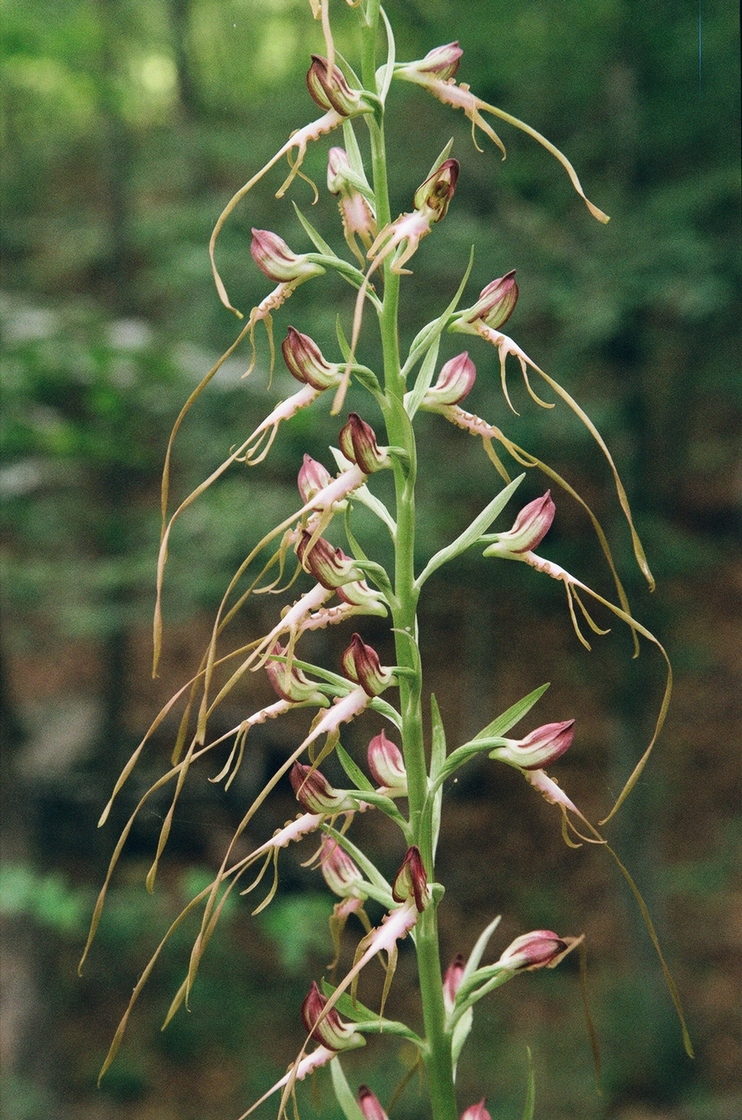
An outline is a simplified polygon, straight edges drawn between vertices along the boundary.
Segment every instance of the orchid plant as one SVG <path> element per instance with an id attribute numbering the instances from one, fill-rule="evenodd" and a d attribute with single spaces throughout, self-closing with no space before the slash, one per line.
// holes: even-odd
<path id="1" fill-rule="evenodd" d="M 253 546 L 227 587 L 199 667 L 157 717 L 117 783 L 101 824 L 154 730 L 181 705 L 183 709 L 170 767 L 141 798 L 118 843 L 93 918 L 89 943 L 94 936 L 110 879 L 136 816 L 155 792 L 173 787 L 147 884 L 152 889 L 182 789 L 196 763 L 229 745 L 228 759 L 212 780 L 229 786 L 238 771 L 251 727 L 307 708 L 307 731 L 245 811 L 212 882 L 192 899 L 167 932 L 136 986 L 103 1068 L 112 1062 L 137 998 L 169 936 L 192 911 L 203 909 L 185 980 L 172 1001 L 168 1021 L 186 1001 L 229 894 L 254 891 L 273 867 L 274 880 L 258 911 L 274 898 L 280 850 L 313 837 L 313 863 L 337 900 L 331 920 L 336 969 L 351 915 L 364 926 L 352 966 L 340 980 L 313 982 L 301 1009 L 307 1039 L 281 1079 L 246 1114 L 275 1093 L 283 1115 L 298 1083 L 326 1066 L 346 1120 L 382 1120 L 387 1114 L 368 1085 L 353 1092 L 342 1069 L 341 1054 L 365 1045 L 368 1035 L 407 1040 L 417 1052 L 433 1120 L 457 1120 L 456 1069 L 480 1000 L 523 972 L 555 967 L 583 938 L 545 930 L 523 932 L 490 963 L 484 961 L 500 918 L 494 917 L 471 950 L 443 967 L 439 949 L 438 914 L 444 890 L 436 875 L 436 855 L 446 783 L 469 760 L 482 754 L 516 769 L 559 812 L 565 842 L 602 844 L 634 888 L 682 1020 L 679 1003 L 648 914 L 628 874 L 600 831 L 635 786 L 663 724 L 671 691 L 671 668 L 661 644 L 632 614 L 599 520 L 564 478 L 498 427 L 461 407 L 476 378 L 475 362 L 466 350 L 439 364 L 440 343 L 450 334 L 496 349 L 504 402 L 512 409 L 506 376 L 514 358 L 535 406 L 553 408 L 532 386 L 537 378 L 583 422 L 608 462 L 639 566 L 651 588 L 652 578 L 613 459 L 594 424 L 562 385 L 540 368 L 504 329 L 519 297 L 514 270 L 489 282 L 474 301 L 465 301 L 471 258 L 446 306 L 434 308 L 404 353 L 398 324 L 402 286 L 423 237 L 442 235 L 461 169 L 448 144 L 421 179 L 408 212 L 392 215 L 384 128 L 390 91 L 408 82 L 469 117 L 475 145 L 478 131 L 505 153 L 489 120 L 498 118 L 531 136 L 559 161 L 593 218 L 609 221 L 586 197 L 571 163 L 549 141 L 522 122 L 477 97 L 457 76 L 463 51 L 456 42 L 434 48 L 419 61 L 396 62 L 393 32 L 379 0 L 348 0 L 358 19 L 360 74 L 334 48 L 329 0 L 310 0 L 311 14 L 322 26 L 327 53 L 312 56 L 306 84 L 322 115 L 298 129 L 233 197 L 217 222 L 209 245 L 215 281 L 223 305 L 235 312 L 215 262 L 218 234 L 235 206 L 286 156 L 291 169 L 277 196 L 281 197 L 299 175 L 307 146 L 329 136 L 327 187 L 337 200 L 348 256 L 339 256 L 296 206 L 310 249 L 296 253 L 277 232 L 253 229 L 251 251 L 256 268 L 275 286 L 250 313 L 236 341 L 196 388 L 175 423 L 167 451 L 162 494 L 163 531 L 158 568 L 154 642 L 155 673 L 162 644 L 161 598 L 171 532 L 181 514 L 235 462 L 255 468 L 266 459 L 282 425 L 324 397 L 335 417 L 352 394 L 354 409 L 340 420 L 332 467 L 305 456 L 298 468 L 296 509 Z M 587 632 L 603 633 L 588 607 L 591 599 L 630 628 L 637 653 L 642 639 L 654 645 L 666 662 L 667 683 L 651 740 L 603 822 L 592 824 L 549 772 L 573 741 L 574 720 L 536 725 L 513 738 L 512 728 L 530 717 L 547 685 L 536 688 L 484 726 L 474 738 L 449 750 L 435 697 L 426 695 L 418 629 L 418 606 L 432 574 L 476 548 L 487 563 L 517 560 L 563 585 L 575 635 L 589 649 Z M 336 353 L 326 357 L 310 334 L 287 324 L 280 355 L 301 388 L 273 409 L 203 483 L 171 512 L 169 486 L 171 447 L 187 411 L 241 342 L 250 339 L 249 374 L 257 364 L 256 327 L 263 323 L 274 363 L 273 321 L 296 288 L 334 272 L 353 289 L 345 330 L 338 317 Z M 418 456 L 416 419 L 426 411 L 478 438 L 494 468 L 478 515 L 447 545 L 416 566 Z M 537 552 L 555 517 L 554 487 L 578 502 L 595 528 L 615 585 L 614 601 Z M 217 737 L 211 731 L 213 712 L 248 673 L 265 673 L 278 698 Z M 414 942 L 422 1009 L 415 1027 L 385 1016 L 401 940 Z M 285 778 L 291 782 L 300 813 L 245 857 L 238 843 L 259 808 Z M 385 815 L 400 869 L 390 882 L 351 837 L 354 816 L 365 811 Z M 273 626 L 246 645 L 228 649 L 224 633 L 251 596 L 270 591 L 283 603 Z M 302 657 L 303 634 L 349 623 L 351 632 L 338 667 L 316 666 Z M 390 564 L 366 553 L 355 527 L 358 506 L 377 520 L 389 542 Z M 495 528 L 530 468 L 544 473 L 552 488 L 510 515 L 511 527 Z M 395 661 L 387 666 L 363 636 L 364 618 L 388 619 Z M 368 1008 L 358 996 L 363 970 L 377 956 L 386 969 L 380 1007 Z M 376 369 L 361 360 L 361 326 L 369 319 L 377 328 L 382 358 Z M 341 739 L 351 720 L 369 729 L 366 759 L 354 758 Z M 333 751 L 347 778 L 346 788 L 334 788 L 321 767 Z M 467 1108 L 461 1120 L 488 1120 L 484 1100 Z M 382 500 L 374 483 L 387 471 L 394 500 Z M 365 907 L 370 900 L 383 908 L 384 918 L 373 926 Z M 382 422 L 375 428 L 364 418 L 370 397 Z M 364 131 L 371 159 L 365 164 L 356 134 Z M 523 470 L 512 478 L 504 455 Z M 426 738 L 423 719 L 429 710 L 431 734 Z M 525 1114 L 534 1112 L 531 1084 Z"/>

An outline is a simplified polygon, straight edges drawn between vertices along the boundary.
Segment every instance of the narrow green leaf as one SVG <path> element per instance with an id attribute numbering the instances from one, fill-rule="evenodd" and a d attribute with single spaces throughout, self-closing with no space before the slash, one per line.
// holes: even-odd
<path id="1" fill-rule="evenodd" d="M 367 791 L 372 791 L 374 788 L 369 780 L 341 744 L 338 742 L 335 749 L 336 756 L 340 762 L 343 769 L 350 780 L 358 790 Z"/>
<path id="2" fill-rule="evenodd" d="M 459 537 L 432 557 L 416 581 L 415 587 L 419 590 L 430 576 L 441 566 L 457 557 L 478 541 L 481 536 L 504 508 L 525 476 L 521 474 L 502 490 L 495 497 Z"/>
<path id="3" fill-rule="evenodd" d="M 457 307 L 469 278 L 473 264 L 474 250 L 472 246 L 467 268 L 457 291 L 453 298 L 442 315 L 421 329 L 411 345 L 408 355 L 401 372 L 405 378 L 415 364 L 439 336 L 445 328 L 451 315 Z"/>
<path id="4" fill-rule="evenodd" d="M 337 1102 L 347 1120 L 364 1120 L 363 1114 L 351 1090 L 341 1065 L 339 1057 L 335 1057 L 330 1066 L 333 1088 Z"/>
<path id="5" fill-rule="evenodd" d="M 484 728 L 474 737 L 474 741 L 503 735 L 522 719 L 537 702 L 548 688 L 549 682 L 534 690 L 509 708 Z"/>
<path id="6" fill-rule="evenodd" d="M 527 1077 L 527 1087 L 522 1120 L 533 1120 L 535 1105 L 535 1070 L 531 1050 L 527 1046 L 527 1064 L 528 1068 Z"/>
<path id="7" fill-rule="evenodd" d="M 422 402 L 425 393 L 432 383 L 438 357 L 440 342 L 440 337 L 437 337 L 428 351 L 423 362 L 413 390 L 405 396 L 404 402 L 406 411 L 410 417 L 414 417 Z"/>
<path id="8" fill-rule="evenodd" d="M 341 260 L 328 243 L 322 237 L 312 224 L 303 214 L 296 202 L 292 202 L 296 214 L 302 226 L 317 250 L 325 256 Z"/>

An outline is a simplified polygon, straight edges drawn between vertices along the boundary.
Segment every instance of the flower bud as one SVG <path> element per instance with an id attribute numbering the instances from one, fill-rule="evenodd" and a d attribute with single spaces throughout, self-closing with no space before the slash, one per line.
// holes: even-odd
<path id="1" fill-rule="evenodd" d="M 393 741 L 387 738 L 383 730 L 369 742 L 367 758 L 369 769 L 375 782 L 381 787 L 383 792 L 390 797 L 407 796 L 407 775 L 402 753 Z"/>
<path id="2" fill-rule="evenodd" d="M 303 1002 L 301 1011 L 303 1023 L 310 1038 L 332 1051 L 341 1051 L 365 1045 L 365 1040 L 361 1034 L 355 1030 L 354 1024 L 343 1022 L 334 1006 L 319 1022 L 328 1000 L 320 991 L 317 985 L 315 981 Z"/>
<path id="3" fill-rule="evenodd" d="M 522 770 L 539 770 L 555 761 L 568 750 L 572 743 L 574 735 L 574 720 L 551 723 L 538 728 L 519 741 L 509 740 L 508 745 L 494 749 L 489 757 L 506 763 Z"/>
<path id="4" fill-rule="evenodd" d="M 327 697 L 305 675 L 302 670 L 292 664 L 268 659 L 265 664 L 265 668 L 268 678 L 274 690 L 280 698 L 295 703 L 316 704 L 322 707 L 328 707 Z M 273 655 L 282 656 L 286 650 L 277 642 L 272 651 Z"/>
<path id="5" fill-rule="evenodd" d="M 358 1090 L 358 1103 L 365 1120 L 389 1120 L 387 1115 L 375 1094 L 366 1085 L 361 1085 Z"/>
<path id="6" fill-rule="evenodd" d="M 361 419 L 357 413 L 351 412 L 347 423 L 341 430 L 338 437 L 341 450 L 348 460 L 356 464 L 367 475 L 392 465 L 387 451 L 379 447 L 374 430 L 371 426 Z"/>
<path id="7" fill-rule="evenodd" d="M 397 68 L 405 73 L 410 79 L 420 78 L 436 79 L 440 81 L 448 81 L 454 77 L 458 69 L 463 52 L 457 41 L 451 43 L 434 48 L 425 55 L 423 59 L 404 64 Z"/>
<path id="8" fill-rule="evenodd" d="M 555 965 L 568 950 L 570 945 L 551 931 L 539 930 L 522 935 L 514 940 L 502 954 L 498 963 L 512 971 L 532 970 Z"/>
<path id="9" fill-rule="evenodd" d="M 317 538 L 311 548 L 307 548 L 313 535 L 305 530 L 297 547 L 297 552 L 303 567 L 326 589 L 333 590 L 344 584 L 363 579 L 363 573 L 356 566 L 352 558 L 347 556 L 340 547 L 335 548 L 324 537 Z"/>
<path id="10" fill-rule="evenodd" d="M 370 111 L 372 106 L 361 90 L 351 90 L 341 70 L 334 64 L 331 69 L 328 60 L 321 56 L 312 55 L 312 63 L 306 77 L 309 93 L 317 105 L 325 111 L 333 110 L 343 117 L 347 117 Z"/>
<path id="11" fill-rule="evenodd" d="M 511 529 L 496 536 L 496 540 L 484 550 L 483 556 L 493 556 L 513 554 L 517 555 L 531 551 L 538 547 L 551 526 L 555 513 L 555 506 L 549 490 L 542 496 L 534 500 L 521 509 Z"/>
<path id="12" fill-rule="evenodd" d="M 515 278 L 515 270 L 511 270 L 506 275 L 491 282 L 482 290 L 476 303 L 470 308 L 461 313 L 458 319 L 464 323 L 473 323 L 477 320 L 481 320 L 492 329 L 499 330 L 509 318 L 515 307 L 518 296 L 518 288 Z"/>
<path id="13" fill-rule="evenodd" d="M 485 1106 L 485 1098 L 466 1109 L 461 1115 L 460 1120 L 491 1120 L 491 1116 Z"/>
<path id="14" fill-rule="evenodd" d="M 267 277 L 277 283 L 287 283 L 307 280 L 315 276 L 324 274 L 324 267 L 309 260 L 306 254 L 295 255 L 283 239 L 273 232 L 252 228 L 251 253 L 256 265 Z"/>
<path id="15" fill-rule="evenodd" d="M 416 211 L 426 210 L 432 212 L 431 221 L 436 222 L 445 217 L 449 204 L 455 192 L 460 166 L 456 159 L 448 158 L 417 188 L 413 200 L 413 204 Z"/>
<path id="16" fill-rule="evenodd" d="M 332 481 L 332 476 L 322 464 L 305 454 L 302 465 L 298 473 L 297 480 L 298 489 L 303 502 L 307 504 L 320 492 L 326 488 Z"/>
<path id="17" fill-rule="evenodd" d="M 379 695 L 393 682 L 393 672 L 391 668 L 381 666 L 378 655 L 374 649 L 363 642 L 359 635 L 355 632 L 352 636 L 350 644 L 341 657 L 342 670 L 346 677 L 354 683 L 359 684 L 366 694 L 372 697 Z"/>
<path id="18" fill-rule="evenodd" d="M 287 336 L 281 344 L 281 348 L 285 363 L 291 374 L 299 381 L 321 391 L 338 385 L 342 377 L 343 367 L 338 364 L 327 362 L 316 343 L 308 336 L 289 326 Z"/>
<path id="19" fill-rule="evenodd" d="M 325 837 L 320 850 L 320 867 L 326 883 L 330 890 L 341 898 L 356 897 L 366 898 L 365 892 L 360 888 L 365 881 L 361 872 L 353 860 L 332 837 Z"/>
<path id="20" fill-rule="evenodd" d="M 425 909 L 429 901 L 427 877 L 419 849 L 415 846 L 411 846 L 408 850 L 392 885 L 392 896 L 395 902 L 403 903 L 414 897 L 416 909 L 421 912 Z"/>
<path id="21" fill-rule="evenodd" d="M 473 387 L 476 377 L 476 367 L 466 351 L 444 363 L 440 371 L 436 383 L 427 390 L 423 399 L 423 406 L 431 408 L 456 405 L 467 396 Z"/>
<path id="22" fill-rule="evenodd" d="M 460 952 L 449 965 L 444 976 L 443 983 L 443 995 L 446 1011 L 450 1014 L 454 1007 L 456 995 L 461 984 L 463 977 L 465 966 L 465 958 Z"/>
<path id="23" fill-rule="evenodd" d="M 336 791 L 317 769 L 295 762 L 289 774 L 290 781 L 295 795 L 301 806 L 307 812 L 314 813 L 331 814 L 356 809 L 356 803 L 346 795 L 345 791 Z"/>

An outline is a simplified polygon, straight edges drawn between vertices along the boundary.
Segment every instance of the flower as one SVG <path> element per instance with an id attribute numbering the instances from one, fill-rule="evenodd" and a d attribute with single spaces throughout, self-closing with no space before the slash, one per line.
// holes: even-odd
<path id="1" fill-rule="evenodd" d="M 391 459 L 387 450 L 379 447 L 375 433 L 372 427 L 368 424 L 355 412 L 350 412 L 347 424 L 341 430 L 338 438 L 341 450 L 348 460 L 358 465 L 365 474 L 370 474 L 387 467 L 391 466 Z"/>
<path id="2" fill-rule="evenodd" d="M 365 1045 L 365 1040 L 361 1034 L 356 1031 L 353 1024 L 342 1021 L 334 1007 L 325 1012 L 327 999 L 321 992 L 314 981 L 303 1002 L 301 1012 L 304 1025 L 310 1037 L 328 1049 L 336 1052 Z"/>
<path id="3" fill-rule="evenodd" d="M 327 697 L 317 688 L 316 684 L 308 679 L 301 669 L 287 661 L 275 661 L 273 657 L 283 657 L 286 649 L 277 642 L 273 647 L 270 658 L 265 663 L 265 668 L 270 682 L 277 695 L 282 699 L 293 703 L 310 704 L 316 704 L 322 707 L 328 707 Z"/>
<path id="4" fill-rule="evenodd" d="M 332 482 L 332 476 L 322 464 L 305 454 L 303 458 L 303 462 L 297 477 L 297 484 L 302 501 L 307 504 Z"/>
<path id="5" fill-rule="evenodd" d="M 392 682 L 394 673 L 391 668 L 381 666 L 378 655 L 374 649 L 363 642 L 359 635 L 355 632 L 352 636 L 350 644 L 341 657 L 341 664 L 344 675 L 353 682 L 359 684 L 365 693 L 370 697 L 377 696 L 387 688 Z"/>
<path id="6" fill-rule="evenodd" d="M 413 198 L 413 206 L 417 212 L 429 211 L 431 224 L 439 221 L 446 215 L 449 204 L 455 192 L 460 166 L 457 160 L 452 158 L 446 158 L 417 189 Z"/>
<path id="7" fill-rule="evenodd" d="M 298 556 L 304 568 L 325 588 L 333 590 L 344 584 L 362 580 L 363 575 L 351 557 L 347 556 L 341 548 L 332 546 L 324 537 L 318 537 L 309 549 L 313 534 L 304 530 L 297 548 Z"/>
<path id="8" fill-rule="evenodd" d="M 270 231 L 252 228 L 251 254 L 258 268 L 270 279 L 277 283 L 288 283 L 295 284 L 323 274 L 324 268 L 311 260 L 308 254 L 295 254 L 281 237 Z"/>
<path id="9" fill-rule="evenodd" d="M 281 348 L 285 363 L 293 377 L 319 391 L 325 390 L 338 384 L 342 375 L 342 368 L 339 364 L 327 362 L 316 343 L 307 335 L 289 326 L 287 336 L 281 344 Z"/>
<path id="10" fill-rule="evenodd" d="M 533 970 L 544 967 L 554 967 L 571 948 L 573 939 L 563 940 L 550 930 L 539 930 L 522 935 L 514 940 L 502 954 L 498 963 L 511 971 Z"/>
<path id="11" fill-rule="evenodd" d="M 334 789 L 327 780 L 316 768 L 302 764 L 296 761 L 289 773 L 290 782 L 295 795 L 301 806 L 305 811 L 313 813 L 333 814 L 344 811 L 351 811 L 357 808 L 357 804 L 345 792 Z"/>
<path id="12" fill-rule="evenodd" d="M 494 540 L 485 550 L 483 555 L 518 558 L 522 554 L 530 552 L 538 547 L 551 526 L 555 513 L 555 506 L 549 490 L 545 494 L 529 503 L 520 511 L 510 531 L 494 535 Z"/>
<path id="13" fill-rule="evenodd" d="M 427 907 L 430 897 L 427 881 L 427 877 L 420 852 L 418 847 L 413 845 L 407 851 L 392 886 L 392 896 L 395 902 L 404 903 L 414 899 L 416 910 L 420 913 Z"/>
<path id="14" fill-rule="evenodd" d="M 363 91 L 351 89 L 339 67 L 332 65 L 324 56 L 312 55 L 312 63 L 306 77 L 308 90 L 313 99 L 320 108 L 327 111 L 332 109 L 342 117 L 349 117 L 371 111 L 372 105 L 367 95 Z"/>
<path id="15" fill-rule="evenodd" d="M 368 250 L 378 232 L 375 214 L 369 198 L 370 190 L 364 176 L 355 173 L 351 167 L 347 154 L 343 148 L 333 146 L 328 155 L 327 187 L 330 192 L 338 197 L 338 205 L 343 225 L 344 235 L 347 243 L 359 261 L 361 268 L 365 267 L 365 259 L 355 239 L 357 235 Z"/>
<path id="16" fill-rule="evenodd" d="M 354 861 L 344 850 L 334 838 L 328 836 L 324 838 L 320 851 L 320 867 L 327 886 L 337 895 L 342 898 L 352 897 L 365 899 L 367 897 L 361 886 L 365 881 L 363 875 Z"/>
<path id="17" fill-rule="evenodd" d="M 426 408 L 440 408 L 457 404 L 467 396 L 473 387 L 476 377 L 476 368 L 467 351 L 463 352 L 445 363 L 440 370 L 436 383 L 427 390 L 423 398 L 422 405 Z"/>
<path id="18" fill-rule="evenodd" d="M 574 720 L 550 723 L 536 729 L 521 740 L 508 740 L 507 746 L 498 747 L 491 752 L 489 757 L 506 763 L 522 770 L 539 770 L 555 761 L 568 750 L 572 743 L 574 735 Z"/>
<path id="19" fill-rule="evenodd" d="M 388 739 L 383 730 L 369 742 L 367 758 L 370 771 L 374 780 L 381 787 L 379 791 L 391 797 L 407 796 L 407 774 L 402 754 L 398 747 Z"/>
<path id="20" fill-rule="evenodd" d="M 455 323 L 462 330 L 461 324 L 470 324 L 480 320 L 493 329 L 498 329 L 507 322 L 515 307 L 519 292 L 515 277 L 516 272 L 514 269 L 503 276 L 492 281 L 482 290 L 476 303 L 456 316 Z"/>
<path id="21" fill-rule="evenodd" d="M 434 48 L 425 55 L 423 59 L 404 64 L 399 68 L 404 70 L 405 76 L 413 82 L 416 74 L 425 81 L 430 78 L 445 82 L 455 77 L 463 52 L 456 40 L 448 44 Z"/>

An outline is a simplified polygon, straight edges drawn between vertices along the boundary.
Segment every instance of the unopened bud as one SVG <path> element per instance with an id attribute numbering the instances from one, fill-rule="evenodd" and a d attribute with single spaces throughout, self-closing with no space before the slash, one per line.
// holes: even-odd
<path id="1" fill-rule="evenodd" d="M 372 697 L 379 695 L 392 683 L 394 674 L 391 668 L 381 666 L 378 655 L 374 649 L 363 642 L 357 633 L 352 635 L 351 642 L 341 657 L 342 671 L 349 680 L 360 685 L 367 694 Z"/>
<path id="2" fill-rule="evenodd" d="M 387 467 L 391 466 L 391 459 L 387 451 L 379 447 L 375 433 L 372 427 L 368 424 L 355 412 L 351 412 L 347 423 L 341 430 L 338 437 L 340 448 L 347 459 L 356 464 L 367 475 Z"/>
<path id="3" fill-rule="evenodd" d="M 426 210 L 431 212 L 431 221 L 436 222 L 441 220 L 445 215 L 456 188 L 460 165 L 456 159 L 448 158 L 417 188 L 413 200 L 413 204 L 416 211 Z"/>
<path id="4" fill-rule="evenodd" d="M 466 1109 L 460 1116 L 460 1120 L 491 1120 L 491 1116 L 485 1106 L 485 1098 Z"/>
<path id="5" fill-rule="evenodd" d="M 462 981 L 465 968 L 465 958 L 460 952 L 449 965 L 444 976 L 443 983 L 443 993 L 444 1003 L 446 1010 L 449 1014 L 453 1009 L 457 993 Z"/>
<path id="6" fill-rule="evenodd" d="M 534 970 L 543 967 L 553 967 L 569 949 L 570 945 L 551 931 L 539 930 L 522 935 L 514 940 L 502 954 L 498 963 L 512 971 Z"/>
<path id="7" fill-rule="evenodd" d="M 416 909 L 421 913 L 429 903 L 429 895 L 427 883 L 427 877 L 419 849 L 415 846 L 411 846 L 407 852 L 392 885 L 392 896 L 395 902 L 403 903 L 414 897 Z"/>
<path id="8" fill-rule="evenodd" d="M 342 377 L 343 367 L 326 361 L 317 345 L 309 336 L 289 326 L 287 336 L 281 344 L 282 353 L 289 372 L 300 382 L 320 391 L 338 385 Z"/>
<path id="9" fill-rule="evenodd" d="M 383 730 L 369 742 L 367 757 L 369 769 L 375 782 L 381 787 L 384 793 L 391 797 L 402 797 L 407 796 L 407 774 L 402 753 L 393 741 L 387 738 Z"/>
<path id="10" fill-rule="evenodd" d="M 366 1085 L 361 1085 L 358 1090 L 358 1103 L 365 1120 L 389 1120 L 389 1119 L 380 1102 L 374 1093 Z"/>
<path id="11" fill-rule="evenodd" d="M 297 484 L 302 501 L 306 504 L 313 500 L 316 495 L 327 487 L 332 481 L 332 476 L 322 464 L 305 454 L 303 458 L 303 462 L 297 477 Z"/>
<path id="12" fill-rule="evenodd" d="M 361 1034 L 355 1030 L 354 1025 L 343 1021 L 334 1007 L 322 1016 L 328 1000 L 320 991 L 317 985 L 315 981 L 303 1002 L 301 1012 L 304 1025 L 309 1037 L 328 1049 L 337 1052 L 365 1045 L 365 1040 Z"/>
<path id="13" fill-rule="evenodd" d="M 329 61 L 322 56 L 312 55 L 312 63 L 306 77 L 308 90 L 316 104 L 325 111 L 333 110 L 343 117 L 348 117 L 370 111 L 372 106 L 362 91 L 350 88 L 341 70 L 334 64 L 331 68 Z"/>
<path id="14" fill-rule="evenodd" d="M 363 573 L 357 568 L 353 559 L 345 554 L 341 548 L 332 546 L 325 538 L 320 537 L 315 540 L 310 549 L 309 546 L 313 535 L 305 530 L 297 547 L 297 552 L 303 567 L 326 589 L 333 590 L 344 584 L 363 579 Z"/>
<path id="15" fill-rule="evenodd" d="M 310 260 L 306 254 L 295 254 L 281 237 L 270 231 L 252 228 L 251 253 L 256 265 L 267 277 L 277 283 L 289 283 L 306 280 L 324 274 L 324 267 Z"/>
<path id="16" fill-rule="evenodd" d="M 473 387 L 476 377 L 476 367 L 466 351 L 444 363 L 440 371 L 436 383 L 427 390 L 423 399 L 423 406 L 430 408 L 455 405 L 465 398 Z"/>
<path id="17" fill-rule="evenodd" d="M 539 770 L 555 761 L 568 750 L 572 743 L 574 735 L 574 720 L 550 723 L 536 729 L 521 740 L 509 740 L 507 746 L 499 747 L 493 750 L 489 757 L 506 763 L 522 770 Z"/>
<path id="18" fill-rule="evenodd" d="M 509 531 L 497 535 L 496 540 L 484 550 L 483 555 L 488 556 L 519 554 L 531 551 L 538 547 L 551 526 L 555 513 L 555 506 L 548 490 L 545 494 L 529 503 L 521 509 L 512 527 Z"/>

